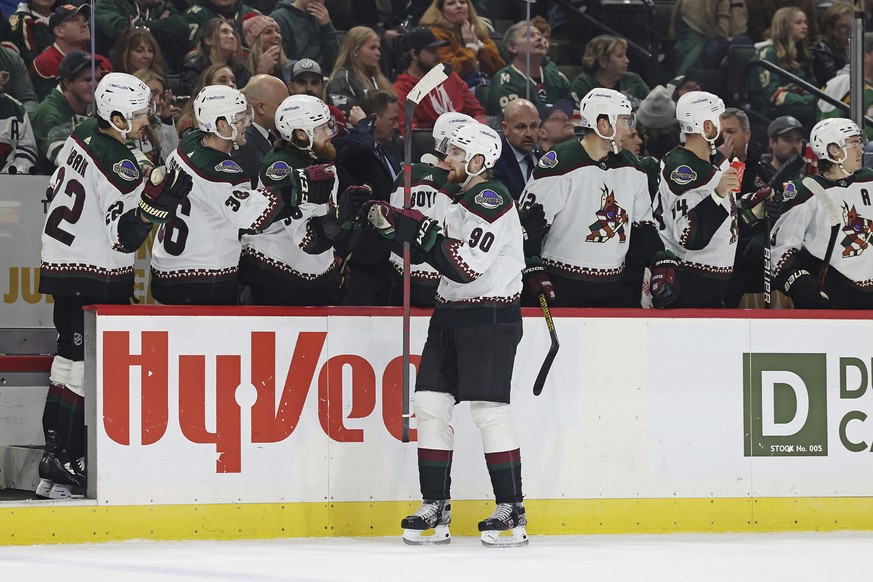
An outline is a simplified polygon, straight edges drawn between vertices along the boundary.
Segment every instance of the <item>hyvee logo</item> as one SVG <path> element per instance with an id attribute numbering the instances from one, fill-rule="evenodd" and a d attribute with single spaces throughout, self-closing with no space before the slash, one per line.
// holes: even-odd
<path id="1" fill-rule="evenodd" d="M 745 353 L 743 357 L 744 398 L 745 456 L 826 456 L 828 449 L 827 376 L 826 354 L 789 354 Z"/>

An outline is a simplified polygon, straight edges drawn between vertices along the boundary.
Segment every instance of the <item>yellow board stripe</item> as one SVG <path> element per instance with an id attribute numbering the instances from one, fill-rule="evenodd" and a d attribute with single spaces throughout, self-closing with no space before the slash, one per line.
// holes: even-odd
<path id="1" fill-rule="evenodd" d="M 11 506 L 0 504 L 0 545 L 101 542 L 131 539 L 169 540 L 218 540 L 345 536 L 400 536 L 399 520 L 418 508 L 418 502 L 374 502 L 125 506 L 101 506 L 79 501 Z M 627 533 L 821 531 L 844 530 L 873 530 L 873 497 L 843 497 L 839 498 L 752 498 L 551 500 L 528 500 L 526 504 L 529 520 L 528 532 L 532 535 L 616 534 Z M 452 534 L 460 536 L 478 536 L 476 524 L 493 510 L 492 501 L 452 501 Z"/>

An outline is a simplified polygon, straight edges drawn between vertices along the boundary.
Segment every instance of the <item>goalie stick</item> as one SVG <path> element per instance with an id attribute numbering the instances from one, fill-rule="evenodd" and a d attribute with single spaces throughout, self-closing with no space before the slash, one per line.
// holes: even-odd
<path id="1" fill-rule="evenodd" d="M 536 396 L 540 395 L 543 389 L 546 378 L 560 346 L 554 323 L 545 295 L 541 293 L 538 296 L 539 302 L 545 318 L 547 327 L 549 331 L 551 342 L 549 350 L 534 383 L 533 390 L 533 394 Z"/>
<path id="2" fill-rule="evenodd" d="M 412 146 L 412 126 L 415 109 L 423 98 L 447 79 L 452 70 L 448 64 L 442 63 L 435 66 L 421 78 L 408 94 L 404 106 L 404 126 L 406 133 L 404 144 L 404 209 L 411 208 L 411 168 Z M 401 442 L 409 443 L 410 407 L 410 303 L 411 281 L 410 260 L 410 244 L 403 242 L 403 336 L 402 411 Z"/>
<path id="3" fill-rule="evenodd" d="M 802 183 L 812 192 L 815 197 L 824 208 L 828 216 L 828 220 L 831 225 L 831 231 L 826 252 L 818 277 L 818 290 L 824 297 L 823 288 L 824 282 L 842 222 L 839 212 L 831 199 L 823 187 L 813 177 L 805 177 Z"/>

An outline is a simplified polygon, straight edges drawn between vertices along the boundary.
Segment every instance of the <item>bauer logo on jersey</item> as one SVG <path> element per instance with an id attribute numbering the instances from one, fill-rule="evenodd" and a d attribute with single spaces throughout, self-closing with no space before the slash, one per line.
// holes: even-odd
<path id="1" fill-rule="evenodd" d="M 136 163 L 130 160 L 123 160 L 113 165 L 113 171 L 126 181 L 133 181 L 139 179 L 140 173 Z"/>
<path id="2" fill-rule="evenodd" d="M 784 184 L 783 194 L 783 198 L 785 201 L 789 201 L 795 198 L 797 194 L 797 190 L 796 187 L 792 181 L 789 181 Z"/>
<path id="3" fill-rule="evenodd" d="M 590 233 L 586 238 L 586 242 L 604 243 L 618 235 L 620 243 L 626 241 L 625 227 L 628 221 L 627 212 L 617 204 L 614 193 L 604 184 L 601 188 L 601 198 L 602 208 L 595 213 L 597 220 L 589 226 Z"/>
<path id="4" fill-rule="evenodd" d="M 276 161 L 268 167 L 265 173 L 266 177 L 272 180 L 278 181 L 286 177 L 291 172 L 292 168 L 285 161 Z"/>
<path id="5" fill-rule="evenodd" d="M 697 179 L 697 175 L 688 165 L 681 165 L 672 172 L 670 176 L 671 180 L 680 185 L 686 185 Z"/>
<path id="6" fill-rule="evenodd" d="M 492 210 L 498 208 L 503 202 L 502 197 L 494 191 L 489 189 L 485 189 L 475 196 L 474 201 L 481 206 L 487 209 Z"/>
<path id="7" fill-rule="evenodd" d="M 243 171 L 241 167 L 233 160 L 225 160 L 215 166 L 215 170 L 219 172 L 230 173 L 242 173 Z"/>
<path id="8" fill-rule="evenodd" d="M 549 151 L 540 158 L 538 164 L 539 167 L 548 169 L 549 168 L 553 168 L 557 165 L 558 161 L 558 157 L 556 151 Z"/>

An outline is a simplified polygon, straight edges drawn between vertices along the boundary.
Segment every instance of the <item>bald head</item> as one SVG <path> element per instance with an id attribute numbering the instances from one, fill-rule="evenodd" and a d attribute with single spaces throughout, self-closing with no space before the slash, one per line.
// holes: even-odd
<path id="1" fill-rule="evenodd" d="M 516 149 L 526 155 L 531 153 L 537 145 L 539 124 L 539 114 L 533 103 L 525 99 L 516 99 L 509 102 L 504 111 L 504 119 L 502 127 L 508 142 Z"/>
<path id="2" fill-rule="evenodd" d="M 275 129 L 275 112 L 284 99 L 289 96 L 288 88 L 283 81 L 271 75 L 260 74 L 252 77 L 241 92 L 245 95 L 248 102 L 252 107 L 254 112 L 254 122 L 266 129 Z"/>

